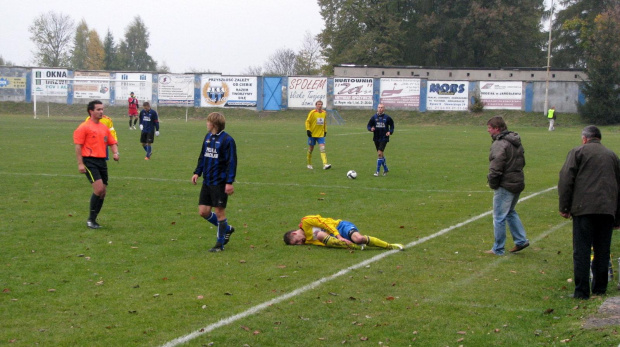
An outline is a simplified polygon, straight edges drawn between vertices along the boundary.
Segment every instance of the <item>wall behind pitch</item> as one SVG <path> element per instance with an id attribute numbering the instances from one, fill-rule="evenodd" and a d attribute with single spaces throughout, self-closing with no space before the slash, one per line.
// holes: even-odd
<path id="1" fill-rule="evenodd" d="M 29 69 L 25 68 L 5 67 L 0 67 L 0 101 L 26 102 L 26 92 L 27 80 L 29 73 Z"/>

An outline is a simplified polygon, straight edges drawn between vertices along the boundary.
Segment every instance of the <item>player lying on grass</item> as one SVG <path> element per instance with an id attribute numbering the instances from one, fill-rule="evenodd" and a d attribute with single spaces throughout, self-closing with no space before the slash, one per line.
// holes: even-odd
<path id="1" fill-rule="evenodd" d="M 299 229 L 287 231 L 284 235 L 284 242 L 288 245 L 301 245 L 308 244 L 338 248 L 363 249 L 367 246 L 370 246 L 387 249 L 395 249 L 404 250 L 403 244 L 390 244 L 375 237 L 362 235 L 353 223 L 339 219 L 335 220 L 331 218 L 324 218 L 319 215 L 310 215 L 302 218 Z"/>

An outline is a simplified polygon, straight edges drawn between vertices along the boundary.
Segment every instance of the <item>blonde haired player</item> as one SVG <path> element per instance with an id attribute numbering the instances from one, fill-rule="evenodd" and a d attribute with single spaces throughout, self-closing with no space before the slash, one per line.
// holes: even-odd
<path id="1" fill-rule="evenodd" d="M 323 101 L 319 100 L 315 102 L 315 109 L 309 112 L 308 116 L 305 123 L 306 132 L 308 137 L 307 167 L 309 169 L 313 169 L 312 162 L 312 153 L 317 142 L 319 145 L 324 170 L 330 169 L 331 165 L 327 163 L 327 159 L 325 151 L 326 121 L 326 112 L 322 109 L 323 105 Z"/>
<path id="2" fill-rule="evenodd" d="M 372 236 L 362 235 L 353 223 L 339 219 L 325 218 L 318 215 L 310 215 L 302 218 L 298 229 L 289 231 L 284 234 L 284 242 L 288 245 L 302 245 L 307 244 L 339 248 L 362 249 L 366 246 L 371 246 L 386 249 L 395 250 L 393 249 L 404 250 L 403 244 L 391 244 Z"/>

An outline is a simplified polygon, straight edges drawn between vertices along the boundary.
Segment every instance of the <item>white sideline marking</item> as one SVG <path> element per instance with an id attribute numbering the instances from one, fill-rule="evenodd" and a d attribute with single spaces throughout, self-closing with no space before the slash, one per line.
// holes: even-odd
<path id="1" fill-rule="evenodd" d="M 476 279 L 484 276 L 493 269 L 497 267 L 502 262 L 511 258 L 511 254 L 506 256 L 494 256 L 496 259 L 481 270 L 457 282 L 439 295 L 432 298 L 424 300 L 426 302 L 431 302 L 437 304 L 442 304 L 447 302 L 443 299 L 451 290 L 451 288 L 458 288 L 464 285 L 467 285 Z M 534 239 L 531 243 L 536 243 L 543 239 L 552 233 L 564 227 L 571 222 L 569 219 L 558 224 L 547 230 Z M 528 309 L 520 308 L 516 309 L 509 305 L 503 307 L 496 305 L 476 305 L 476 307 L 491 308 L 497 309 L 500 308 L 506 311 L 540 312 L 538 309 Z M 450 301 L 450 305 L 458 305 L 461 303 Z M 467 305 L 467 303 L 463 303 L 462 305 Z M 471 303 L 469 303 L 470 307 Z"/>
<path id="2" fill-rule="evenodd" d="M 217 328 L 225 326 L 254 314 L 272 305 L 276 304 L 300 294 L 318 287 L 322 284 L 347 274 L 353 270 L 360 268 L 375 262 L 395 253 L 401 252 L 398 250 L 389 250 L 359 263 L 339 271 L 336 273 L 318 280 L 295 290 L 291 292 L 272 299 L 240 313 L 221 320 L 184 336 L 172 340 L 161 346 L 166 347 L 173 347 L 187 342 L 195 338 L 212 331 Z M 491 210 L 462 222 L 439 231 L 423 238 L 407 244 L 404 248 L 409 248 L 442 235 L 450 231 L 492 214 Z M 519 199 L 519 203 L 557 188 L 556 186 L 531 194 L 523 198 Z"/>

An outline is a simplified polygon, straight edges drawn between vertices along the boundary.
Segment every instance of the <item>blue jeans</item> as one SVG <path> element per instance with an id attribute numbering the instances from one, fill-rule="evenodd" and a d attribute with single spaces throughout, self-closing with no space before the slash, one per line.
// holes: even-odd
<path id="1" fill-rule="evenodd" d="M 508 223 L 509 229 L 515 244 L 520 246 L 528 242 L 524 228 L 515 208 L 519 198 L 519 193 L 515 194 L 501 187 L 494 191 L 493 204 L 493 215 L 494 233 L 495 241 L 492 250 L 498 255 L 503 255 L 505 252 L 506 230 L 506 223 Z"/>

